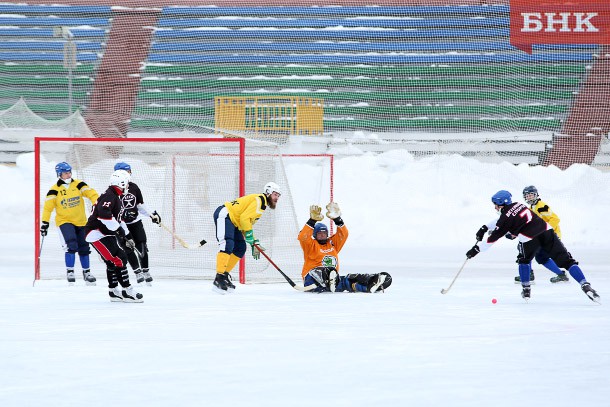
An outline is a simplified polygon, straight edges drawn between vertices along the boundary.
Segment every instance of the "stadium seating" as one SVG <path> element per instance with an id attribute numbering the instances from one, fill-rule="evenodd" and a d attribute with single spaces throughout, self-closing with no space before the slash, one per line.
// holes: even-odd
<path id="1" fill-rule="evenodd" d="M 149 129 L 179 129 L 199 126 L 212 127 L 214 119 L 213 100 L 215 96 L 293 95 L 322 97 L 325 102 L 324 128 L 327 132 L 362 130 L 381 132 L 430 131 L 558 131 L 591 61 L 595 46 L 535 46 L 534 54 L 528 55 L 511 47 L 508 38 L 508 6 L 426 7 L 405 7 L 173 7 L 162 10 L 146 66 L 141 75 L 141 86 L 131 125 L 132 130 Z M 10 5 L 0 6 L 0 109 L 5 109 L 23 96 L 33 111 L 47 118 L 64 117 L 67 112 L 68 86 L 67 70 L 62 66 L 64 39 L 53 37 L 53 26 L 69 26 L 78 51 L 78 67 L 73 71 L 72 92 L 74 107 L 86 111 L 114 11 L 110 7 L 94 6 L 81 7 Z"/>

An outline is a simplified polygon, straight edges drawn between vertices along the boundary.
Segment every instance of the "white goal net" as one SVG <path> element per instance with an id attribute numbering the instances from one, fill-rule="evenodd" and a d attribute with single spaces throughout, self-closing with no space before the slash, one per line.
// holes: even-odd
<path id="1" fill-rule="evenodd" d="M 243 194 L 260 193 L 267 182 L 273 181 L 279 184 L 283 192 L 276 210 L 268 209 L 254 227 L 255 235 L 267 249 L 267 254 L 291 277 L 299 279 L 302 256 L 296 238 L 298 231 L 293 201 L 277 144 L 240 139 L 205 138 L 197 139 L 107 139 L 35 138 L 36 164 L 36 224 L 40 225 L 40 217 L 46 193 L 57 180 L 54 167 L 58 162 L 67 161 L 73 168 L 73 178 L 84 181 L 100 194 L 107 190 L 115 162 L 127 162 L 132 168 L 132 180 L 141 188 L 146 205 L 160 214 L 165 225 L 186 242 L 195 244 L 203 239 L 209 242 L 197 250 L 187 250 L 170 233 L 144 218 L 143 222 L 147 234 L 151 274 L 158 278 L 214 278 L 217 248 L 213 213 L 218 206 Z M 45 250 L 37 264 L 36 279 L 66 278 L 59 230 L 52 216 L 50 231 L 44 242 Z M 240 282 L 272 282 L 282 280 L 282 276 L 263 258 L 255 262 L 247 251 L 240 269 Z M 92 251 L 92 272 L 103 277 L 105 266 Z M 36 248 L 40 245 L 40 237 L 36 233 Z"/>

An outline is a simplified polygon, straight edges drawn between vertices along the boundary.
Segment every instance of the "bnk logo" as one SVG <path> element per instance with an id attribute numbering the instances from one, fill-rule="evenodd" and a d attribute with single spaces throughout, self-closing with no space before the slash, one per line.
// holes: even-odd
<path id="1" fill-rule="evenodd" d="M 577 13 L 565 12 L 563 13 L 521 13 L 523 20 L 522 32 L 538 32 L 542 31 L 547 32 L 599 32 L 599 29 L 595 26 L 591 20 L 595 17 L 599 16 L 599 13 Z"/>
<path id="2" fill-rule="evenodd" d="M 510 41 L 512 45 L 531 54 L 533 44 L 610 44 L 610 0 L 587 0 L 583 1 L 547 0 L 537 4 L 529 0 L 510 0 Z"/>

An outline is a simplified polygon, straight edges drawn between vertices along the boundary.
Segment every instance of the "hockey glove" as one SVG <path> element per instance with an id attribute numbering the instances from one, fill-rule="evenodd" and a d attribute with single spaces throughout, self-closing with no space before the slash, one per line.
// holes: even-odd
<path id="1" fill-rule="evenodd" d="M 510 234 L 512 233 L 507 233 L 505 234 L 505 238 L 506 238 L 510 240 L 512 240 L 516 239 L 517 236 L 515 235 Z"/>
<path id="2" fill-rule="evenodd" d="M 150 216 L 153 223 L 157 224 L 160 226 L 161 221 L 161 217 L 160 216 L 157 212 L 158 211 L 154 211 L 152 215 Z"/>
<path id="3" fill-rule="evenodd" d="M 260 245 L 258 240 L 255 240 L 253 245 L 252 246 L 252 255 L 255 260 L 259 260 L 261 255 L 261 251 L 265 251 L 266 249 L 261 245 Z"/>
<path id="4" fill-rule="evenodd" d="M 119 239 L 121 241 L 125 239 L 125 232 L 121 226 L 120 225 L 118 229 L 114 231 L 115 234 Z"/>
<path id="5" fill-rule="evenodd" d="M 43 221 L 40 227 L 40 233 L 43 237 L 47 235 L 49 226 L 49 222 Z"/>
<path id="6" fill-rule="evenodd" d="M 322 208 L 319 206 L 315 205 L 311 205 L 310 208 L 310 218 L 318 222 L 323 220 L 324 218 L 322 214 L 321 213 Z"/>
<path id="7" fill-rule="evenodd" d="M 476 240 L 478 241 L 482 241 L 486 232 L 488 231 L 488 227 L 485 225 L 484 225 L 480 227 L 480 228 L 476 233 Z"/>
<path id="8" fill-rule="evenodd" d="M 475 245 L 466 253 L 466 257 L 469 259 L 470 259 L 474 257 L 479 253 L 480 253 L 480 248 L 476 245 Z"/>
<path id="9" fill-rule="evenodd" d="M 248 231 L 244 233 L 245 240 L 248 244 L 252 246 L 254 243 L 256 239 L 254 238 L 253 231 L 251 230 Z"/>
<path id="10" fill-rule="evenodd" d="M 133 208 L 129 208 L 131 209 L 125 209 L 122 215 L 122 220 L 127 223 L 135 222 L 138 217 L 138 213 L 137 209 Z"/>
<path id="11" fill-rule="evenodd" d="M 133 251 L 135 249 L 136 245 L 134 240 L 133 239 L 131 234 L 127 234 L 124 238 L 125 239 L 124 241 L 126 248 L 127 248 L 131 251 Z"/>
<path id="12" fill-rule="evenodd" d="M 327 210 L 326 215 L 329 219 L 333 219 L 333 220 L 340 217 L 341 215 L 341 211 L 337 203 L 333 202 L 331 202 L 325 206 Z"/>

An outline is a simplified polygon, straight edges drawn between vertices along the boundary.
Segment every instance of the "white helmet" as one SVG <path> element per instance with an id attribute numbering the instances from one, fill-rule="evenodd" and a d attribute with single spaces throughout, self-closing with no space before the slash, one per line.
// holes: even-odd
<path id="1" fill-rule="evenodd" d="M 277 184 L 273 182 L 268 182 L 264 187 L 264 194 L 269 195 L 270 195 L 274 192 L 277 192 L 280 196 L 281 194 L 281 190 L 278 184 Z"/>
<path id="2" fill-rule="evenodd" d="M 127 171 L 123 170 L 117 170 L 112 173 L 112 174 L 110 178 L 110 185 L 112 186 L 116 186 L 120 188 L 124 191 L 127 191 L 128 186 L 130 179 L 130 175 Z"/>

